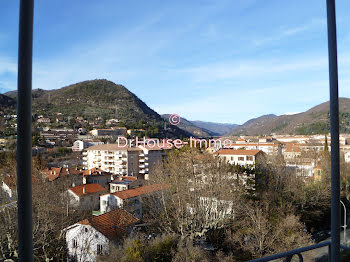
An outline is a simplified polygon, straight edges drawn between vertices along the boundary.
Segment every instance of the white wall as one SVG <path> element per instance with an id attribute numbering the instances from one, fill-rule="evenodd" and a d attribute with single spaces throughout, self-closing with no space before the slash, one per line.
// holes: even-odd
<path id="1" fill-rule="evenodd" d="M 66 242 L 69 256 L 76 256 L 78 262 L 90 261 L 91 262 L 96 261 L 97 253 L 97 245 L 102 245 L 102 250 L 103 254 L 107 254 L 109 250 L 109 239 L 107 238 L 101 233 L 89 225 L 76 224 L 66 229 Z M 76 240 L 77 246 L 75 249 L 74 245 L 74 240 Z"/>

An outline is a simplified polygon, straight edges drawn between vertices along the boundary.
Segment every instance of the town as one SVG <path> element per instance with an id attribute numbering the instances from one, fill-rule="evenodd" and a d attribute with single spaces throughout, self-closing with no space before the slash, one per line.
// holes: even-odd
<path id="1" fill-rule="evenodd" d="M 65 214 L 72 223 L 59 230 L 65 234 L 65 243 L 70 261 L 95 261 L 100 257 L 108 255 L 121 238 L 135 234 L 135 230 L 148 232 L 144 216 L 153 209 L 145 199 L 154 198 L 159 199 L 151 204 L 162 207 L 160 194 L 169 189 L 169 183 L 158 175 L 161 165 L 167 165 L 169 154 L 174 151 L 199 151 L 199 156 L 192 152 L 198 159 L 209 156 L 235 168 L 233 173 L 229 172 L 229 178 L 237 181 L 246 190 L 256 192 L 260 178 L 254 170 L 259 169 L 262 164 L 276 165 L 273 159 L 280 159 L 286 173 L 296 178 L 304 184 L 310 185 L 320 182 L 327 172 L 323 155 L 330 152 L 330 134 L 310 135 L 231 136 L 211 138 L 184 138 L 185 142 L 192 140 L 194 150 L 186 142 L 180 147 L 161 147 L 145 143 L 120 145 L 119 141 L 122 136 L 130 139 L 144 136 L 145 130 L 140 129 L 134 130 L 119 126 L 102 129 L 94 128 L 89 131 L 80 126 L 86 121 L 82 116 L 68 122 L 75 122 L 75 129 L 50 127 L 51 118 L 43 116 L 38 116 L 35 124 L 40 131 L 33 136 L 34 145 L 32 149 L 33 160 L 38 171 L 37 175 L 33 175 L 33 186 L 47 184 L 56 191 L 56 199 L 64 209 Z M 15 208 L 16 199 L 16 180 L 12 172 L 3 167 L 1 175 L 2 213 Z M 233 201 L 226 199 L 219 199 L 207 194 L 198 197 L 201 205 L 210 207 L 210 214 L 215 217 L 232 217 L 235 212 Z M 350 134 L 340 134 L 341 161 L 346 165 L 350 162 Z M 190 191 L 200 186 L 209 187 L 209 183 L 201 163 L 195 167 L 201 175 L 201 184 L 191 183 Z M 2 150 L 4 155 L 11 153 L 11 136 L 1 138 Z M 5 123 L 11 126 L 17 115 L 4 115 Z M 214 249 L 213 243 L 198 245 L 205 250 Z M 197 212 L 189 201 L 186 212 Z M 113 125 L 111 120 L 107 120 L 105 125 Z M 210 206 L 215 199 L 215 208 Z M 192 177 L 188 177 L 186 181 L 191 182 Z M 114 119 L 114 124 L 119 123 L 118 119 Z M 206 240 L 202 234 L 199 239 Z M 54 122 L 59 122 L 58 117 Z M 73 220 L 80 217 L 79 221 Z M 151 232 L 151 238 L 155 233 Z"/>

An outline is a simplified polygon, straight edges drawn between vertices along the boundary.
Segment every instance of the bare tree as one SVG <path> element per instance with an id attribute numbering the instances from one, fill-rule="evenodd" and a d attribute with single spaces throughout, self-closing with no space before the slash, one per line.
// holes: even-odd
<path id="1" fill-rule="evenodd" d="M 204 237 L 206 233 L 210 230 L 222 228 L 231 224 L 234 217 L 234 205 L 240 200 L 241 190 L 237 184 L 237 180 L 231 166 L 210 154 L 201 153 L 196 150 L 189 149 L 184 151 L 174 152 L 168 156 L 167 161 L 163 166 L 155 169 L 152 175 L 152 182 L 157 183 L 163 183 L 169 186 L 166 189 L 155 195 L 147 201 L 143 201 L 147 211 L 144 218 L 148 222 L 152 223 L 159 231 L 169 233 L 175 233 L 184 238 Z"/>

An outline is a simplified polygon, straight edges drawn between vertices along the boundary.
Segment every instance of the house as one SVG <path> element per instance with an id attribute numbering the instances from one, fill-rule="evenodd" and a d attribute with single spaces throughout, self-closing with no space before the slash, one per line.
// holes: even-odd
<path id="1" fill-rule="evenodd" d="M 296 170 L 295 171 L 297 176 L 307 178 L 313 178 L 314 176 L 315 165 L 314 162 L 297 162 L 293 163 L 287 162 L 286 165 L 287 168 Z"/>
<path id="2" fill-rule="evenodd" d="M 73 187 L 78 186 L 83 184 L 82 176 L 82 171 L 75 168 L 57 167 L 51 167 L 42 171 L 41 171 L 46 178 L 51 182 L 56 181 L 60 181 L 66 185 L 68 187 Z"/>
<path id="3" fill-rule="evenodd" d="M 225 161 L 226 161 L 230 164 L 234 165 L 249 166 L 254 166 L 254 168 L 256 164 L 260 159 L 261 161 L 264 154 L 261 150 L 245 150 L 225 149 L 219 149 L 215 154 Z"/>
<path id="4" fill-rule="evenodd" d="M 271 137 L 262 137 L 258 139 L 259 143 L 266 143 L 273 142 L 274 139 Z"/>
<path id="5" fill-rule="evenodd" d="M 2 173 L 1 178 L 0 197 L 2 201 L 13 201 L 17 199 L 17 180 L 16 175 L 11 174 L 7 173 Z M 38 178 L 33 175 L 32 176 L 32 182 L 33 184 L 38 182 Z"/>
<path id="6" fill-rule="evenodd" d="M 100 185 L 95 183 L 96 184 L 89 184 L 72 187 L 67 190 L 68 196 L 70 199 L 70 205 L 77 208 L 84 210 L 95 210 L 99 208 L 99 199 L 101 195 L 106 193 L 107 192 L 106 188 L 105 188 Z"/>
<path id="7" fill-rule="evenodd" d="M 116 209 L 98 216 L 93 216 L 78 222 L 75 224 L 65 229 L 64 228 L 69 258 L 69 261 L 88 261 L 92 262 L 96 260 L 99 255 L 107 255 L 111 244 L 117 245 L 124 236 L 130 233 L 134 224 L 139 220 L 124 210 Z"/>
<path id="8" fill-rule="evenodd" d="M 93 169 L 85 170 L 83 173 L 83 184 L 91 184 L 96 183 L 104 187 L 108 186 L 108 185 L 114 178 L 115 174 L 110 173 L 98 168 L 91 168 Z"/>
<path id="9" fill-rule="evenodd" d="M 121 191 L 115 192 L 111 194 L 105 194 L 100 197 L 100 208 L 101 214 L 117 208 L 122 208 L 126 210 L 134 215 L 138 218 L 142 218 L 142 207 L 141 198 L 154 193 L 160 191 L 167 186 L 163 184 L 155 184 L 151 185 L 147 185 L 132 189 Z"/>
<path id="10" fill-rule="evenodd" d="M 284 158 L 287 159 L 293 159 L 299 157 L 301 154 L 301 150 L 299 145 L 294 143 L 287 143 L 283 151 Z"/>
<path id="11" fill-rule="evenodd" d="M 43 118 L 39 118 L 37 121 L 37 123 L 50 123 L 51 122 L 50 118 L 49 118 L 41 117 Z"/>
<path id="12" fill-rule="evenodd" d="M 241 138 L 237 140 L 236 143 L 237 144 L 244 144 L 248 142 L 244 139 L 242 138 Z"/>
<path id="13" fill-rule="evenodd" d="M 110 183 L 110 193 L 126 190 L 142 186 L 143 182 L 143 180 L 141 179 L 137 179 L 136 177 L 126 176 L 122 176 L 117 178 Z"/>

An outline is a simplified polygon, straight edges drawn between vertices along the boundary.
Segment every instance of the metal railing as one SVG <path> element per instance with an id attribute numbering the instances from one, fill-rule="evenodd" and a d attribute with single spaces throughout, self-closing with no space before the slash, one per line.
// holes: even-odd
<path id="1" fill-rule="evenodd" d="M 294 256 L 297 256 L 299 259 L 299 261 L 304 261 L 303 258 L 302 253 L 313 250 L 323 247 L 328 246 L 330 251 L 332 245 L 331 241 L 328 241 L 324 242 L 296 249 L 276 254 L 265 257 L 252 260 L 249 261 L 252 262 L 262 262 L 269 261 L 282 258 L 285 258 L 284 262 L 288 262 L 291 261 Z"/>
<path id="2" fill-rule="evenodd" d="M 284 258 L 284 262 L 290 262 L 295 256 L 299 258 L 299 261 L 304 261 L 304 258 L 302 253 L 328 246 L 328 259 L 330 258 L 331 251 L 332 241 L 327 241 L 320 243 L 300 248 L 288 251 L 275 254 L 261 258 L 251 260 L 248 262 L 265 262 L 274 260 Z M 344 245 L 340 245 L 340 248 L 345 250 L 350 251 L 350 247 Z"/>

